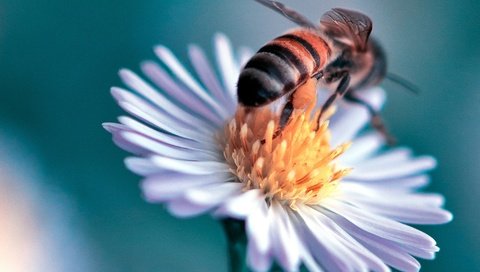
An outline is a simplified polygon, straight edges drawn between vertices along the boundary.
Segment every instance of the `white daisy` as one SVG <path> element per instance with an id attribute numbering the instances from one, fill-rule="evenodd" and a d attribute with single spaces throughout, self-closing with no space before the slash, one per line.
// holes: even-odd
<path id="1" fill-rule="evenodd" d="M 431 236 L 405 224 L 441 224 L 451 220 L 453 215 L 441 208 L 444 201 L 442 195 L 416 192 L 429 182 L 425 172 L 435 167 L 435 160 L 430 156 L 414 157 L 409 149 L 401 147 L 385 150 L 383 137 L 374 132 L 364 131 L 370 116 L 364 107 L 339 103 L 338 111 L 316 131 L 310 113 L 317 111 L 313 107 L 302 113 L 298 111 L 279 137 L 272 137 L 278 118 L 275 110 L 268 106 L 247 115 L 241 108 L 237 110 L 235 85 L 241 66 L 250 56 L 247 50 L 234 52 L 225 36 L 218 34 L 215 38 L 215 53 L 221 81 L 199 46 L 189 47 L 189 57 L 199 79 L 194 78 L 168 49 L 159 45 L 154 50 L 163 65 L 150 61 L 144 62 L 141 67 L 147 81 L 126 69 L 120 71 L 121 79 L 131 90 L 114 87 L 112 93 L 119 105 L 133 117 L 121 116 L 118 123 L 107 123 L 103 126 L 112 133 L 115 144 L 136 155 L 126 159 L 126 165 L 132 171 L 144 177 L 142 187 L 146 199 L 151 202 L 165 203 L 170 212 L 178 217 L 193 216 L 208 212 L 219 218 L 232 218 L 244 220 L 248 239 L 247 263 L 250 268 L 257 271 L 268 270 L 274 262 L 286 271 L 297 271 L 302 264 L 311 271 L 389 271 L 389 266 L 400 270 L 417 271 L 421 266 L 413 256 L 432 260 L 439 249 Z M 379 109 L 384 101 L 384 93 L 379 87 L 360 94 L 367 101 Z"/>

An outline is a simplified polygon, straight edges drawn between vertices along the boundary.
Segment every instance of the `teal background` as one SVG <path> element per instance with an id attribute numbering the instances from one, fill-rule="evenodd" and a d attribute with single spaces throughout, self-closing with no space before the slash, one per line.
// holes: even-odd
<path id="1" fill-rule="evenodd" d="M 38 180 L 39 185 L 56 190 L 68 198 L 77 228 L 82 232 L 91 257 L 87 260 L 94 271 L 226 271 L 225 241 L 220 225 L 207 216 L 184 220 L 173 218 L 159 205 L 147 204 L 142 200 L 137 177 L 126 170 L 121 161 L 127 154 L 113 145 L 109 135 L 99 126 L 102 122 L 113 121 L 121 112 L 109 94 L 110 86 L 121 84 L 116 71 L 125 66 L 136 71 L 141 60 L 154 58 L 152 46 L 160 43 L 170 47 L 186 64 L 186 46 L 193 41 L 211 52 L 211 36 L 218 31 L 226 33 L 236 45 L 247 45 L 254 49 L 292 26 L 287 20 L 251 1 L 160 1 L 0 0 L 0 133 L 23 143 L 23 147 L 36 162 L 43 178 Z M 357 9 L 369 15 L 374 23 L 374 33 L 382 42 L 388 54 L 391 71 L 401 75 L 418 85 L 422 91 L 418 96 L 412 95 L 395 85 L 387 82 L 383 84 L 389 95 L 384 115 L 391 130 L 401 144 L 410 146 L 419 154 L 431 154 L 439 160 L 439 167 L 432 174 L 433 182 L 427 190 L 440 192 L 447 197 L 446 208 L 455 214 L 454 222 L 443 226 L 421 227 L 437 240 L 441 250 L 435 261 L 422 261 L 423 271 L 467 271 L 480 267 L 480 222 L 478 208 L 480 185 L 479 159 L 480 147 L 480 1 L 453 1 L 443 0 L 413 1 L 361 1 L 291 0 L 283 1 L 317 22 L 322 13 L 335 6 Z"/>

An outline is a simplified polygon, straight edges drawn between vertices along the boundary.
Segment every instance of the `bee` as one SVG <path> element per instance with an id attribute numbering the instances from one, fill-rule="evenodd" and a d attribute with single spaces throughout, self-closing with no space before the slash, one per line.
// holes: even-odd
<path id="1" fill-rule="evenodd" d="M 335 8 L 327 12 L 321 17 L 319 25 L 314 24 L 297 12 L 276 1 L 260 0 L 256 1 L 280 13 L 301 27 L 289 31 L 283 35 L 272 40 L 258 50 L 242 69 L 237 84 L 237 92 L 239 104 L 249 109 L 266 105 L 284 96 L 288 96 L 280 116 L 278 133 L 288 122 L 293 111 L 306 105 L 298 100 L 304 101 L 318 94 L 298 94 L 297 90 L 306 90 L 298 87 L 315 78 L 321 86 L 334 90 L 322 107 L 318 119 L 318 123 L 322 113 L 326 111 L 336 100 L 342 97 L 348 101 L 365 106 L 372 117 L 372 126 L 391 140 L 377 110 L 357 95 L 356 91 L 372 86 L 378 85 L 386 75 L 387 65 L 386 56 L 380 44 L 370 36 L 372 29 L 372 23 L 369 17 L 359 12 L 340 8 Z"/>

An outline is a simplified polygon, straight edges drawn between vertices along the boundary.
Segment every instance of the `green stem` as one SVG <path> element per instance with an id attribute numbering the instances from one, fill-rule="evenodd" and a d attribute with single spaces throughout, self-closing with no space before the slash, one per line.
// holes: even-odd
<path id="1" fill-rule="evenodd" d="M 239 220 L 235 219 L 228 218 L 222 220 L 222 225 L 225 232 L 228 244 L 229 266 L 229 272 L 240 272 L 246 270 L 245 262 L 246 237 L 245 232 L 244 221 Z"/>

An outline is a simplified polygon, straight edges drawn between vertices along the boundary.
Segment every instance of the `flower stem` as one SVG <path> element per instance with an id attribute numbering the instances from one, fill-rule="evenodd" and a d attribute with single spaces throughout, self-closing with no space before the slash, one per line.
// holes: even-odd
<path id="1" fill-rule="evenodd" d="M 225 232 L 228 244 L 229 266 L 229 272 L 240 272 L 246 270 L 245 263 L 246 236 L 245 231 L 244 221 L 239 220 L 230 218 L 225 219 L 221 220 L 223 228 Z"/>

